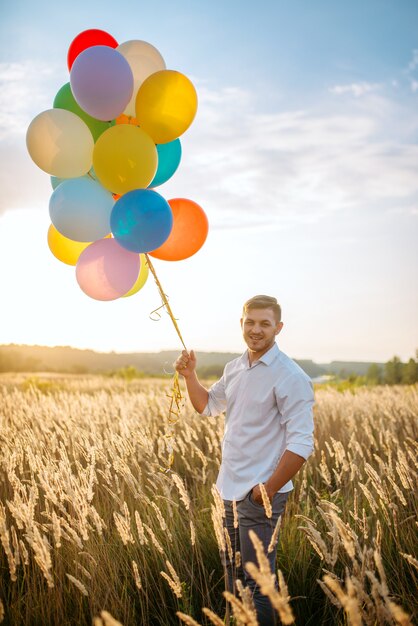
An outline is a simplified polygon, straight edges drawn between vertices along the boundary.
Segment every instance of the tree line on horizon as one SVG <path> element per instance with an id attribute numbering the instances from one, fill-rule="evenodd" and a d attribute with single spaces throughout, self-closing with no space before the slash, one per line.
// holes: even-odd
<path id="1" fill-rule="evenodd" d="M 7 346 L 0 346 L 0 373 L 39 372 L 48 372 L 74 374 L 101 374 L 129 379 L 150 376 L 162 376 L 167 368 L 167 364 L 162 368 L 161 355 L 141 354 L 124 355 L 112 354 L 96 354 L 93 350 L 82 351 L 68 347 L 44 348 L 37 346 L 19 346 L 11 344 Z M 311 361 L 297 361 L 311 378 L 324 374 L 332 374 L 337 381 L 346 381 L 355 385 L 377 385 L 414 384 L 418 382 L 418 349 L 414 357 L 403 363 L 397 355 L 385 363 L 355 363 L 335 362 L 327 369 Z M 221 376 L 226 362 L 236 355 L 230 354 L 204 353 L 197 374 L 203 378 L 217 378 Z M 164 358 L 173 357 L 177 353 L 166 352 Z"/>
<path id="2" fill-rule="evenodd" d="M 418 350 L 417 350 L 415 359 L 411 357 L 406 363 L 402 362 L 400 358 L 395 356 L 385 364 L 383 368 L 375 363 L 371 364 L 368 370 L 365 378 L 367 383 L 376 385 L 381 384 L 393 385 L 398 384 L 413 384 L 418 382 Z"/>

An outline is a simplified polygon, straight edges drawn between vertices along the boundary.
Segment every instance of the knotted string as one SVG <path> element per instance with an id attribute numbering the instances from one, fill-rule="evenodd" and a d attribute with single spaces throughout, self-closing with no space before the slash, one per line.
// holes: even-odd
<path id="1" fill-rule="evenodd" d="M 165 468 L 160 467 L 160 472 L 169 473 L 174 460 L 174 455 L 171 441 L 174 436 L 174 426 L 179 421 L 183 404 L 183 397 L 179 382 L 179 376 L 176 370 L 173 377 L 171 392 L 166 395 L 170 401 L 168 412 L 168 422 L 169 426 L 167 431 L 164 436 L 168 441 L 167 447 L 169 455 Z M 187 352 L 187 349 L 176 320 L 173 314 L 167 297 L 157 276 L 154 267 L 147 253 L 145 256 L 149 269 L 153 276 L 163 303 L 162 305 L 150 313 L 150 318 L 154 321 L 159 321 L 161 318 L 160 310 L 165 308 L 170 317 L 181 343 Z"/>

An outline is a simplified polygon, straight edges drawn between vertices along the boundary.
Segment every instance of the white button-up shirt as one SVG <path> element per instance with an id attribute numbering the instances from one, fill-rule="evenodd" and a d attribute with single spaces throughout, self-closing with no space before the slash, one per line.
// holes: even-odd
<path id="1" fill-rule="evenodd" d="M 242 500 L 255 484 L 266 482 L 273 473 L 285 450 L 289 450 L 307 459 L 313 450 L 313 407 L 314 401 L 313 388 L 310 378 L 296 363 L 282 352 L 276 344 L 250 366 L 247 352 L 227 364 L 222 377 L 209 390 L 208 404 L 202 412 L 203 416 L 215 416 L 226 410 L 224 435 L 222 443 L 222 461 L 216 485 L 224 500 Z M 293 489 L 293 481 L 289 481 L 278 491 L 287 492 Z"/>

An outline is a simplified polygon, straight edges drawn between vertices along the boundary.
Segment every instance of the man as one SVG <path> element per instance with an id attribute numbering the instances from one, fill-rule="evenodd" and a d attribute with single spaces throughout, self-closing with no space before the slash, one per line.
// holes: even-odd
<path id="1" fill-rule="evenodd" d="M 275 339 L 282 329 L 281 308 L 274 297 L 260 295 L 252 298 L 244 304 L 241 322 L 243 337 L 248 349 L 242 356 L 228 363 L 221 378 L 208 390 L 200 384 L 196 374 L 196 358 L 193 351 L 184 351 L 175 364 L 177 370 L 185 379 L 189 397 L 195 409 L 203 416 L 214 416 L 226 410 L 224 435 L 222 445 L 222 461 L 216 485 L 224 501 L 226 514 L 225 523 L 230 536 L 234 557 L 231 563 L 226 555 L 229 589 L 234 589 L 234 580 L 239 578 L 251 588 L 260 626 L 270 626 L 276 623 L 275 614 L 267 597 L 262 595 L 257 585 L 245 570 L 245 562 L 257 562 L 249 531 L 254 530 L 263 543 L 266 554 L 278 517 L 283 514 L 288 496 L 293 487 L 291 479 L 300 469 L 313 450 L 313 422 L 312 409 L 314 402 L 312 383 L 309 378 L 295 362 L 278 349 Z M 267 517 L 262 501 L 259 483 L 263 483 L 272 505 L 272 518 Z M 277 542 L 269 556 L 271 570 L 275 572 Z M 236 501 L 239 525 L 237 530 L 233 527 L 233 500 Z M 235 555 L 239 550 L 243 566 L 235 567 Z"/>

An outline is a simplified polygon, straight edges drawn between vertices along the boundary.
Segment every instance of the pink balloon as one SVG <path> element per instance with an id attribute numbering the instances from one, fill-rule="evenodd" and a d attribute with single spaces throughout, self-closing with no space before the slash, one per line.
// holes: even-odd
<path id="1" fill-rule="evenodd" d="M 139 275 L 140 265 L 140 255 L 122 248 L 114 239 L 101 239 L 88 246 L 81 254 L 76 266 L 76 279 L 82 291 L 95 300 L 106 301 L 114 300 L 124 295 L 131 289 Z"/>
<path id="2" fill-rule="evenodd" d="M 124 111 L 132 96 L 134 83 L 132 71 L 128 62 L 118 51 L 107 46 L 98 45 L 87 48 L 77 56 L 72 66 L 70 77 L 71 90 L 76 101 L 81 108 L 91 116 L 101 121 L 109 121 L 119 116 Z"/>

